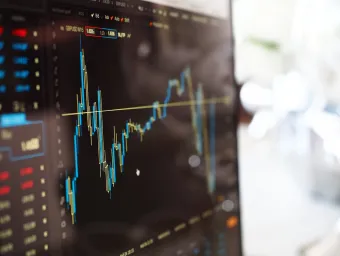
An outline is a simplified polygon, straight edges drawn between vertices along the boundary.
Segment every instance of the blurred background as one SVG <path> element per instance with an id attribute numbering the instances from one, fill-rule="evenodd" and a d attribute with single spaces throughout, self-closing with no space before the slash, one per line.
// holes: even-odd
<path id="1" fill-rule="evenodd" d="M 335 0 L 233 0 L 233 17 L 235 40 L 236 79 L 240 90 L 241 99 L 239 133 L 239 143 L 243 230 L 245 254 L 251 256 L 271 255 L 278 256 L 302 255 L 315 256 L 340 256 L 340 167 L 340 71 L 340 2 Z"/>

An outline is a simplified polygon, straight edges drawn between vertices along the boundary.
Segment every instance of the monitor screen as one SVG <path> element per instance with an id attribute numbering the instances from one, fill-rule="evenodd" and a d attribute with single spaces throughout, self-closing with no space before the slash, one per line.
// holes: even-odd
<path id="1" fill-rule="evenodd" d="M 236 130 L 237 124 L 237 91 L 234 85 L 232 32 L 229 1 L 114 1 L 106 0 L 74 1 L 51 0 L 31 2 L 35 4 L 4 3 L 0 11 L 0 255 L 110 255 L 114 256 L 143 255 L 242 255 L 241 244 Z"/>

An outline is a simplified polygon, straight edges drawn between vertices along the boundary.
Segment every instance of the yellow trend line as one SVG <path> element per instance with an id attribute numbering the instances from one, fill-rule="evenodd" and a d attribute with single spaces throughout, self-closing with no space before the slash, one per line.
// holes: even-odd
<path id="1" fill-rule="evenodd" d="M 205 99 L 201 101 L 192 100 L 188 101 L 183 101 L 175 102 L 164 104 L 158 104 L 158 107 L 165 107 L 163 106 L 171 107 L 175 107 L 188 106 L 197 105 L 218 104 L 229 104 L 230 102 L 230 98 L 229 96 L 225 96 L 223 97 L 219 97 L 215 98 Z M 82 114 L 99 113 L 108 112 L 127 111 L 132 110 L 151 109 L 155 106 L 153 105 L 146 105 L 142 106 L 139 106 L 123 108 L 111 109 L 99 111 L 76 112 L 70 113 L 66 113 L 62 114 L 63 117 L 70 116 L 72 116 Z"/>

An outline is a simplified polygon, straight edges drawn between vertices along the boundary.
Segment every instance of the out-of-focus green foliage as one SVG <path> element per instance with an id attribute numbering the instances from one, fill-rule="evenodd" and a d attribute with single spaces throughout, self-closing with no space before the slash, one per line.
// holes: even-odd
<path id="1" fill-rule="evenodd" d="M 278 43 L 274 41 L 262 39 L 254 37 L 250 37 L 246 40 L 249 42 L 255 45 L 260 46 L 266 49 L 266 50 L 273 51 L 280 51 L 280 47 L 279 43 Z"/>

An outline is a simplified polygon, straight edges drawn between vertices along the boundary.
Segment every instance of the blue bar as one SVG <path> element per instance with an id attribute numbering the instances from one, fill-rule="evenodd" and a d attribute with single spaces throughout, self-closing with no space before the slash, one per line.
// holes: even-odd
<path id="1" fill-rule="evenodd" d="M 78 126 L 79 125 L 76 125 L 76 129 L 75 132 L 77 133 L 75 133 L 77 136 L 77 138 L 79 133 Z M 78 139 L 76 141 L 77 146 L 76 150 L 78 151 L 76 152 L 79 152 Z"/>
<path id="2" fill-rule="evenodd" d="M 3 93 L 1 94 L 6 93 L 7 89 L 6 85 L 2 85 L 4 84 L 0 85 L 0 93 Z"/>
<path id="3" fill-rule="evenodd" d="M 97 123 L 96 125 L 96 118 L 97 120 L 96 116 L 97 112 L 96 114 L 96 109 L 94 105 L 93 107 L 93 111 L 92 115 L 93 121 L 93 133 L 96 131 L 97 127 L 96 128 Z"/>
<path id="4" fill-rule="evenodd" d="M 28 48 L 28 43 L 13 43 L 12 45 L 12 49 L 18 51 L 26 51 Z"/>
<path id="5" fill-rule="evenodd" d="M 155 101 L 153 104 L 153 117 L 155 121 L 157 118 L 157 112 L 156 114 L 157 110 L 157 105 L 158 105 Z"/>
<path id="6" fill-rule="evenodd" d="M 78 148 L 77 143 L 77 134 L 75 134 L 74 137 L 74 149 L 75 165 L 75 177 L 78 177 L 78 153 L 77 146 Z"/>
<path id="7" fill-rule="evenodd" d="M 113 171 L 113 176 L 114 174 L 113 179 L 114 183 L 116 183 L 116 169 L 114 166 Z"/>
<path id="8" fill-rule="evenodd" d="M 20 71 L 15 71 L 14 73 L 14 77 L 20 79 L 26 79 L 29 75 L 30 72 L 27 70 L 22 70 Z"/>
<path id="9" fill-rule="evenodd" d="M 68 183 L 68 178 L 66 175 L 65 184 L 65 197 L 66 203 L 69 203 L 69 197 L 68 190 L 69 192 Z"/>
<path id="10" fill-rule="evenodd" d="M 0 79 L 4 79 L 6 74 L 7 73 L 3 70 L 0 70 Z"/>
<path id="11" fill-rule="evenodd" d="M 0 49 L 1 51 L 4 47 L 4 42 L 2 41 L 0 41 Z"/>
<path id="12" fill-rule="evenodd" d="M 174 80 L 169 80 L 168 83 L 168 85 L 166 97 L 164 101 L 164 105 L 163 110 L 162 118 L 165 118 L 167 115 L 167 105 L 171 98 L 172 91 L 172 87 L 176 85 L 174 82 Z"/>
<path id="13" fill-rule="evenodd" d="M 130 123 L 126 122 L 126 137 L 128 140 L 129 136 L 129 124 Z"/>
<path id="14" fill-rule="evenodd" d="M 26 115 L 25 113 L 16 113 L 14 114 L 6 114 L 0 115 L 0 126 L 5 127 L 22 125 L 27 124 Z"/>
<path id="15" fill-rule="evenodd" d="M 83 64 L 82 51 L 80 51 L 80 61 L 81 77 L 81 92 L 82 102 L 83 100 L 82 105 L 84 111 L 85 107 L 85 104 L 86 100 L 84 95 L 85 94 L 84 91 L 85 90 L 84 85 L 84 79 Z"/>
<path id="16" fill-rule="evenodd" d="M 109 184 L 108 185 L 110 193 L 111 192 L 112 186 L 112 176 L 113 172 L 112 174 L 113 170 L 112 167 L 109 167 Z M 111 193 L 110 194 L 110 199 L 111 197 Z"/>
<path id="17" fill-rule="evenodd" d="M 13 59 L 13 63 L 19 65 L 28 65 L 28 63 L 29 59 L 26 57 L 14 57 Z"/>
<path id="18" fill-rule="evenodd" d="M 0 58 L 0 65 L 2 65 L 5 61 L 5 56 L 1 55 Z"/>
<path id="19" fill-rule="evenodd" d="M 76 184 L 77 179 L 75 176 L 72 180 L 72 182 L 74 182 L 72 191 L 73 191 L 75 195 L 77 191 Z"/>
<path id="20" fill-rule="evenodd" d="M 102 136 L 103 136 L 102 131 L 103 133 L 102 120 L 100 112 L 98 115 L 98 121 L 99 137 L 99 162 L 102 163 L 103 161 L 103 157 L 102 140 L 103 139 Z M 98 103 L 98 110 L 101 111 L 100 106 L 101 106 L 100 91 L 100 90 L 97 91 Z"/>
<path id="21" fill-rule="evenodd" d="M 80 113 L 78 114 L 79 120 L 79 125 L 82 126 L 82 114 Z M 78 103 L 78 106 L 79 112 L 82 112 L 82 108 L 81 103 Z"/>
<path id="22" fill-rule="evenodd" d="M 20 84 L 16 86 L 15 91 L 19 93 L 22 92 L 29 92 L 30 90 L 30 85 L 28 84 Z"/>

